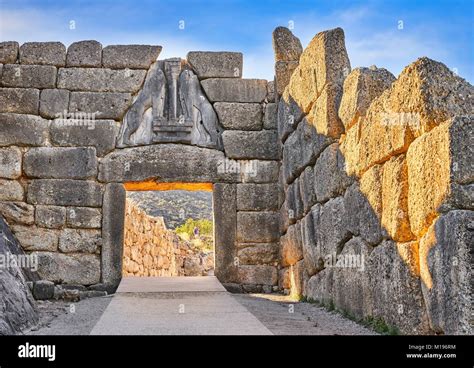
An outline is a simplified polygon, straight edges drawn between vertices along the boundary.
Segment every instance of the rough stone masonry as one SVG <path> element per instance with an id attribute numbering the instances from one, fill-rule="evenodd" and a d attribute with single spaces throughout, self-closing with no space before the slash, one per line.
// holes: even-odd
<path id="1" fill-rule="evenodd" d="M 24 251 L 37 257 L 39 277 L 61 285 L 80 285 L 95 288 L 114 288 L 122 278 L 126 184 L 133 182 L 173 182 L 212 183 L 213 189 L 216 276 L 230 290 L 253 292 L 283 291 L 332 305 L 359 318 L 378 318 L 406 333 L 470 334 L 474 194 L 473 141 L 473 87 L 442 64 L 423 57 L 407 67 L 397 79 L 384 68 L 351 68 L 341 28 L 318 33 L 304 51 L 299 40 L 281 26 L 274 31 L 275 82 L 242 78 L 243 58 L 240 52 L 190 52 L 186 59 L 158 60 L 161 46 L 121 45 L 103 47 L 96 41 L 79 41 L 66 48 L 58 42 L 0 43 L 0 212 Z"/>

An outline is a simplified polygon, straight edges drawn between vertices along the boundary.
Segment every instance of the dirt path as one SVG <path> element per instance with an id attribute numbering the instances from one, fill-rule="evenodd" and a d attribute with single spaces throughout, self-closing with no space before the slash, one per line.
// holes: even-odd
<path id="1" fill-rule="evenodd" d="M 234 297 L 254 315 L 275 335 L 376 335 L 377 333 L 358 324 L 350 320 L 335 312 L 329 312 L 323 308 L 311 303 L 293 301 L 289 297 L 278 294 L 235 294 Z"/>

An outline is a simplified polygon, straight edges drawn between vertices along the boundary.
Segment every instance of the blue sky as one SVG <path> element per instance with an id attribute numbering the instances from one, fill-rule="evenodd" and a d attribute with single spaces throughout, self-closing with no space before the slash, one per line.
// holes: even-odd
<path id="1" fill-rule="evenodd" d="M 273 53 L 271 43 L 271 32 L 277 26 L 295 25 L 293 30 L 305 47 L 317 32 L 341 26 L 345 31 L 347 47 L 352 67 L 376 65 L 388 69 L 397 76 L 405 66 L 424 55 L 444 63 L 472 83 L 474 79 L 474 0 L 453 1 L 393 1 L 387 0 L 359 1 L 297 0 L 275 1 L 226 0 L 150 1 L 101 0 L 91 1 L 62 1 L 0 0 L 0 40 L 35 41 L 60 41 L 67 45 L 77 40 L 96 39 L 104 45 L 136 43 L 163 45 L 162 58 L 178 56 L 185 57 L 188 51 L 201 50 L 240 51 L 244 53 L 244 77 L 272 79 L 273 75 Z M 71 21 L 76 26 L 71 30 Z"/>

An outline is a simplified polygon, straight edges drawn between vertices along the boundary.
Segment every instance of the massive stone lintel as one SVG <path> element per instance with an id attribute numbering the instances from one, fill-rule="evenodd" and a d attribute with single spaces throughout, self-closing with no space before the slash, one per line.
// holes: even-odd
<path id="1" fill-rule="evenodd" d="M 223 130 L 219 124 L 217 115 L 202 90 L 197 76 L 188 68 L 184 67 L 182 59 L 174 58 L 153 64 L 149 71 L 143 88 L 132 106 L 125 116 L 117 144 L 119 148 L 154 143 L 183 143 L 222 150 L 221 134 Z"/>

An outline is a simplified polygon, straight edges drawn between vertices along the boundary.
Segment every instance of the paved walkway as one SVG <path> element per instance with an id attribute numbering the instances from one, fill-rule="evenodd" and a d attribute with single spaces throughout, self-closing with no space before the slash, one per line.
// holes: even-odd
<path id="1" fill-rule="evenodd" d="M 214 276 L 208 277 L 151 277 L 147 278 L 129 277 L 123 279 L 115 295 L 96 325 L 92 330 L 91 335 L 244 335 L 267 335 L 272 334 L 258 319 L 243 306 L 229 293 L 225 289 Z"/>

